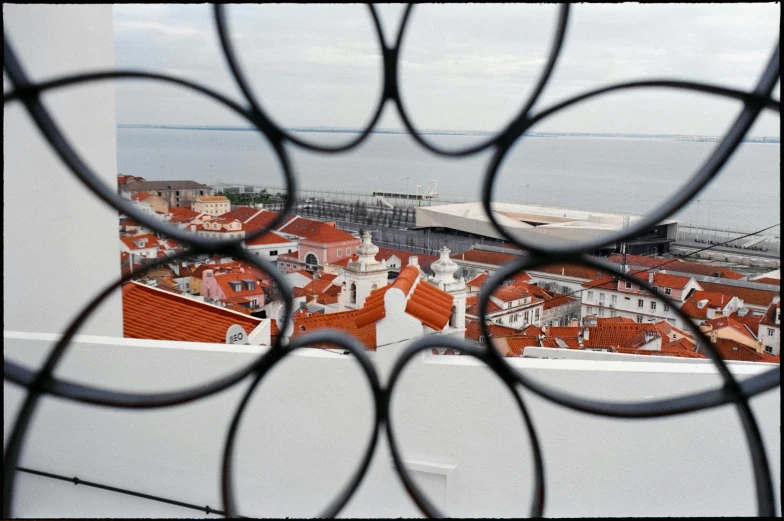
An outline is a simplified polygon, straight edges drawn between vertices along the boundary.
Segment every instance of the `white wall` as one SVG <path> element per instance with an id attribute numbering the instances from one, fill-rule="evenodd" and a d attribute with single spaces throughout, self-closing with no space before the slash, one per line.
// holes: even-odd
<path id="1" fill-rule="evenodd" d="M 623 421 L 599 418 L 569 411 L 525 393 L 544 450 L 547 490 L 546 517 L 629 516 L 727 516 L 756 514 L 751 468 L 738 416 L 730 406 L 668 419 Z M 370 430 L 371 406 L 364 381 L 350 356 L 309 350 L 285 361 L 260 385 L 242 424 L 236 454 L 240 514 L 265 517 L 316 515 L 348 477 Z M 419 358 L 403 375 L 393 403 L 394 420 L 405 458 L 415 464 L 420 478 L 452 516 L 521 517 L 529 514 L 532 469 L 527 438 L 510 396 L 497 379 L 467 356 L 429 356 Z M 233 411 L 247 382 L 208 399 L 175 408 L 152 411 L 120 411 L 46 399 L 36 414 L 21 463 L 29 467 L 220 509 L 220 463 L 224 439 Z M 171 389 L 202 382 L 249 362 L 254 348 L 87 337 L 68 354 L 60 374 L 91 383 L 136 390 Z M 705 389 L 720 381 L 706 363 L 625 362 L 517 359 L 511 362 L 529 374 L 559 388 L 599 398 L 636 400 Z M 196 512 L 24 474 L 20 479 L 15 514 L 26 517 L 199 517 Z M 369 474 L 342 515 L 350 517 L 405 517 L 418 515 L 394 474 L 383 437 Z M 780 397 L 778 389 L 752 400 L 772 467 L 775 491 L 780 491 Z M 6 357 L 36 364 L 48 343 L 5 333 Z M 5 384 L 4 419 L 9 426 L 22 396 L 16 386 Z M 731 364 L 735 373 L 747 376 L 763 369 L 760 364 Z M 395 346 L 390 353 L 377 353 L 375 360 L 387 366 L 403 348 Z"/>
<path id="2" fill-rule="evenodd" d="M 4 106 L 3 139 L 4 163 L 4 327 L 15 330 L 57 332 L 64 329 L 81 307 L 110 282 L 120 277 L 118 214 L 85 188 L 52 151 L 19 103 Z M 113 68 L 112 5 L 25 5 L 3 4 L 5 33 L 33 81 L 80 71 Z M 115 100 L 113 84 L 106 82 L 85 87 L 68 87 L 67 92 L 46 94 L 44 101 L 67 136 L 75 141 L 76 148 L 109 186 L 116 189 L 116 153 Z M 119 292 L 108 300 L 82 331 L 87 333 L 117 336 L 122 334 L 121 299 Z M 11 89 L 4 74 L 4 90 Z M 47 299 L 33 298 L 41 294 L 49 295 Z"/>

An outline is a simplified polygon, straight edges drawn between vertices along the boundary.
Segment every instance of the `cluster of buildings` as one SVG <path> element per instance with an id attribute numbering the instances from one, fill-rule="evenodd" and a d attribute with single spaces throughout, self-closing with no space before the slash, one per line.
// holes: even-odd
<path id="1" fill-rule="evenodd" d="M 674 310 L 636 284 L 617 279 L 589 267 L 566 264 L 551 265 L 521 272 L 503 282 L 491 295 L 484 313 L 491 339 L 484 338 L 480 324 L 479 293 L 489 277 L 505 263 L 518 258 L 520 250 L 477 246 L 454 255 L 445 246 L 437 257 L 374 246 L 369 231 L 360 236 L 338 229 L 335 223 L 293 216 L 263 235 L 241 243 L 250 254 L 274 263 L 293 289 L 295 311 L 292 329 L 280 331 L 281 303 L 277 286 L 270 276 L 247 263 L 230 258 L 203 256 L 161 266 L 128 283 L 123 290 L 126 335 L 144 338 L 230 343 L 239 337 L 244 344 L 265 345 L 281 335 L 291 338 L 322 327 L 342 330 L 358 338 L 369 350 L 430 334 L 455 336 L 493 346 L 507 356 L 522 356 L 525 346 L 699 358 L 707 355 Z M 604 258 L 667 297 L 707 336 L 725 359 L 776 362 L 780 360 L 780 283 L 776 272 L 753 280 L 726 268 L 678 260 L 628 255 Z M 171 225 L 211 238 L 241 239 L 274 221 L 278 213 L 250 207 L 231 207 L 227 199 L 203 185 L 189 181 L 152 182 L 121 175 L 120 191 L 142 210 Z M 121 266 L 124 274 L 140 270 L 146 263 L 181 251 L 181 246 L 124 217 L 120 222 Z M 183 335 L 188 316 L 197 317 L 200 325 Z M 186 322 L 174 328 L 171 317 L 176 314 Z M 460 354 L 447 350 L 434 350 L 442 354 Z"/>

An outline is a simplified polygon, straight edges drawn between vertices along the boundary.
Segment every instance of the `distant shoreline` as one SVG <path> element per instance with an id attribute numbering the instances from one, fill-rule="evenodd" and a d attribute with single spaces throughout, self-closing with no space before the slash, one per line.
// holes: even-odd
<path id="1" fill-rule="evenodd" d="M 642 134 L 606 133 L 555 132 L 531 132 L 525 135 L 529 137 L 609 138 L 654 139 L 672 139 L 681 141 L 702 142 L 718 142 L 721 137 L 713 136 L 667 134 Z M 117 129 L 146 129 L 171 130 L 222 131 L 245 132 L 258 130 L 253 127 L 225 126 L 154 125 L 118 124 Z M 285 131 L 307 133 L 336 133 L 359 134 L 363 131 L 358 129 L 334 128 L 302 127 L 300 128 L 289 128 Z M 481 136 L 490 137 L 496 134 L 492 132 L 482 131 L 422 130 L 419 134 L 426 135 Z M 757 143 L 771 143 L 776 144 L 780 143 L 780 138 L 768 136 L 744 138 L 744 142 Z M 376 134 L 391 134 L 404 135 L 409 133 L 404 129 L 375 129 L 370 132 Z"/>

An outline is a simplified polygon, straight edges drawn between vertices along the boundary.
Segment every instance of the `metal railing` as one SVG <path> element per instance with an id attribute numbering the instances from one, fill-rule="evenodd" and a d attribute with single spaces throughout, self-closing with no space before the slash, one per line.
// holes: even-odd
<path id="1" fill-rule="evenodd" d="M 423 147 L 441 156 L 464 157 L 489 149 L 493 152 L 483 182 L 482 203 L 492 227 L 510 242 L 529 252 L 495 272 L 480 293 L 479 314 L 485 317 L 490 295 L 509 277 L 521 271 L 554 262 L 580 263 L 638 285 L 654 295 L 648 283 L 594 260 L 586 254 L 602 246 L 627 240 L 680 210 L 707 186 L 731 157 L 763 109 L 779 113 L 781 104 L 770 95 L 779 77 L 779 47 L 778 42 L 753 90 L 747 92 L 704 83 L 664 79 L 648 79 L 614 84 L 588 91 L 534 113 L 532 109 L 548 82 L 562 49 L 570 10 L 568 5 L 561 5 L 547 61 L 529 97 L 514 119 L 500 132 L 475 145 L 448 152 L 426 139 L 412 124 L 399 89 L 399 55 L 414 7 L 407 5 L 394 46 L 386 45 L 377 11 L 373 5 L 368 6 L 383 57 L 383 91 L 374 114 L 366 128 L 349 143 L 338 146 L 317 146 L 275 125 L 253 93 L 236 58 L 223 5 L 214 6 L 214 17 L 223 53 L 244 99 L 237 102 L 204 86 L 169 75 L 136 71 L 109 70 L 66 76 L 39 83 L 32 82 L 8 39 L 4 34 L 5 71 L 14 89 L 4 95 L 4 104 L 21 102 L 54 151 L 85 186 L 116 210 L 155 231 L 188 245 L 184 252 L 146 265 L 142 271 L 201 253 L 218 253 L 243 260 L 268 273 L 280 287 L 283 308 L 282 331 L 292 323 L 292 290 L 272 264 L 243 251 L 240 240 L 212 240 L 182 231 L 144 213 L 99 180 L 65 137 L 41 101 L 42 94 L 63 87 L 97 81 L 134 79 L 180 86 L 229 108 L 257 129 L 267 139 L 278 158 L 289 195 L 298 193 L 297 182 L 284 144 L 325 153 L 341 153 L 360 145 L 375 127 L 386 104 L 394 104 L 407 131 Z M 608 236 L 581 244 L 544 246 L 521 239 L 500 225 L 491 211 L 493 185 L 504 157 L 532 126 L 568 107 L 605 94 L 642 88 L 670 89 L 710 94 L 743 102 L 743 110 L 703 164 L 679 192 L 633 225 Z M 598 401 L 566 393 L 531 379 L 513 367 L 491 346 L 476 346 L 467 340 L 433 335 L 414 340 L 395 364 L 388 384 L 384 388 L 362 344 L 352 337 L 328 329 L 309 333 L 289 341 L 279 336 L 270 350 L 240 370 L 206 384 L 170 392 L 148 394 L 106 390 L 52 376 L 79 329 L 102 302 L 131 278 L 130 274 L 105 287 L 75 318 L 38 370 L 4 359 L 4 379 L 28 390 L 9 436 L 4 455 L 3 518 L 11 517 L 17 467 L 33 412 L 44 394 L 105 407 L 147 409 L 174 406 L 209 396 L 249 378 L 252 383 L 238 406 L 226 438 L 222 464 L 223 515 L 237 516 L 232 477 L 234 444 L 240 420 L 254 390 L 268 371 L 294 350 L 316 344 L 330 344 L 352 352 L 370 383 L 375 405 L 375 425 L 359 467 L 321 516 L 334 517 L 342 510 L 366 474 L 383 425 L 386 430 L 395 467 L 409 495 L 425 515 L 438 518 L 442 515 L 412 478 L 402 461 L 389 410 L 400 373 L 417 353 L 435 348 L 452 348 L 485 363 L 512 392 L 530 438 L 535 471 L 532 516 L 542 516 L 545 505 L 544 460 L 534 424 L 518 391 L 519 386 L 558 405 L 589 414 L 615 418 L 650 418 L 677 415 L 730 404 L 736 408 L 745 432 L 753 465 L 758 513 L 762 516 L 775 516 L 772 477 L 758 425 L 749 405 L 749 398 L 780 385 L 780 366 L 738 383 L 717 351 L 668 297 L 658 295 L 687 325 L 723 378 L 722 387 L 685 396 L 634 403 Z M 267 227 L 248 234 L 245 241 L 278 227 L 293 209 L 294 197 L 288 197 L 281 212 Z M 481 321 L 483 337 L 491 338 L 486 321 Z"/>

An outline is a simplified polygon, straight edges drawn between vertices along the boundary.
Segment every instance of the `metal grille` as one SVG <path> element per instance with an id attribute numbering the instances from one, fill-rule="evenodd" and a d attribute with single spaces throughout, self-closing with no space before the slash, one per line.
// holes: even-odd
<path id="1" fill-rule="evenodd" d="M 292 290 L 273 265 L 244 251 L 239 240 L 211 240 L 170 227 L 141 211 L 100 181 L 72 147 L 40 100 L 43 93 L 59 88 L 102 80 L 140 79 L 183 87 L 219 103 L 246 119 L 265 137 L 278 157 L 289 195 L 297 193 L 297 186 L 284 145 L 289 143 L 302 148 L 325 153 L 340 153 L 356 147 L 369 136 L 387 103 L 394 104 L 408 132 L 423 147 L 442 156 L 467 156 L 489 149 L 493 152 L 483 181 L 482 204 L 494 230 L 529 254 L 502 267 L 482 289 L 479 299 L 480 316 L 485 317 L 490 295 L 512 274 L 556 261 L 580 264 L 603 271 L 655 294 L 652 285 L 592 259 L 586 254 L 608 243 L 626 240 L 675 213 L 694 198 L 721 171 L 763 109 L 780 112 L 780 104 L 770 96 L 779 77 L 779 47 L 778 42 L 753 91 L 746 92 L 704 83 L 659 79 L 650 79 L 614 84 L 586 92 L 535 113 L 531 109 L 546 86 L 561 52 L 569 17 L 569 5 L 561 5 L 547 62 L 528 99 L 514 119 L 499 133 L 485 142 L 456 151 L 446 151 L 424 139 L 412 124 L 401 97 L 398 83 L 399 55 L 413 6 L 407 5 L 394 46 L 386 46 L 375 6 L 368 6 L 383 57 L 383 91 L 371 121 L 356 139 L 344 145 L 330 147 L 311 144 L 275 125 L 253 93 L 236 58 L 223 5 L 214 6 L 216 28 L 227 63 L 245 98 L 240 103 L 198 84 L 172 76 L 145 72 L 115 70 L 71 75 L 40 83 L 31 83 L 9 40 L 4 36 L 5 71 L 14 88 L 4 96 L 4 103 L 21 102 L 55 152 L 85 186 L 115 209 L 163 235 L 187 244 L 185 251 L 147 265 L 141 273 L 170 262 L 203 253 L 216 253 L 244 260 L 269 274 L 279 286 L 283 305 L 282 331 L 292 324 Z M 667 200 L 634 225 L 605 238 L 584 244 L 550 247 L 524 242 L 500 225 L 490 210 L 492 189 L 502 160 L 512 147 L 535 124 L 565 108 L 607 93 L 642 88 L 674 89 L 721 96 L 743 102 L 743 110 L 713 152 L 680 192 Z M 509 365 L 498 351 L 488 345 L 479 347 L 469 341 L 435 335 L 414 340 L 396 363 L 388 385 L 383 388 L 364 347 L 354 338 L 327 330 L 306 334 L 287 343 L 281 334 L 268 351 L 241 370 L 206 384 L 173 392 L 151 394 L 108 391 L 53 377 L 53 372 L 81 326 L 104 299 L 132 277 L 128 274 L 102 290 L 74 319 L 39 371 L 4 360 L 4 379 L 28 389 L 5 450 L 4 462 L 3 517 L 10 517 L 17 465 L 33 411 L 43 394 L 100 406 L 143 409 L 173 406 L 209 396 L 249 378 L 253 382 L 237 408 L 226 438 L 222 467 L 223 512 L 206 508 L 206 512 L 237 516 L 232 484 L 232 454 L 238 426 L 251 394 L 268 371 L 294 350 L 317 344 L 331 344 L 348 350 L 355 356 L 371 385 L 375 406 L 375 427 L 358 468 L 339 494 L 321 514 L 327 518 L 338 514 L 358 487 L 369 466 L 381 428 L 385 426 L 397 472 L 414 502 L 429 518 L 442 515 L 412 479 L 401 458 L 389 413 L 390 401 L 402 369 L 418 353 L 435 347 L 456 349 L 483 362 L 504 382 L 515 398 L 530 437 L 535 471 L 535 489 L 530 514 L 541 517 L 545 504 L 544 463 L 534 424 L 518 391 L 519 386 L 559 405 L 594 415 L 618 418 L 650 418 L 683 414 L 733 403 L 742 422 L 753 464 L 759 516 L 775 516 L 772 478 L 758 427 L 749 405 L 749 398 L 780 385 L 780 367 L 738 383 L 713 346 L 667 296 L 656 295 L 682 319 L 716 367 L 724 382 L 720 388 L 679 397 L 638 403 L 603 402 L 579 397 L 531 380 Z M 247 241 L 281 225 L 296 201 L 289 196 L 279 216 L 266 228 L 248 234 Z M 483 336 L 491 338 L 486 320 L 480 320 Z"/>

